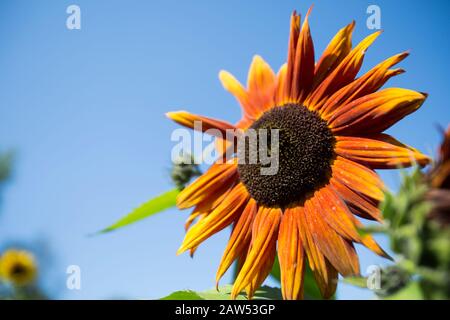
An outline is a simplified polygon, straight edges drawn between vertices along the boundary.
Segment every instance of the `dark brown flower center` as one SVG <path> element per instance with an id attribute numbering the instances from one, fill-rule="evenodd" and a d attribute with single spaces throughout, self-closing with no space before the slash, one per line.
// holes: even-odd
<path id="1" fill-rule="evenodd" d="M 273 108 L 262 115 L 250 128 L 261 134 L 257 134 L 257 151 L 263 145 L 267 145 L 267 157 L 274 157 L 278 152 L 278 162 L 276 174 L 263 174 L 261 169 L 273 166 L 273 162 L 269 163 L 258 156 L 257 162 L 250 160 L 255 151 L 250 142 L 245 144 L 245 151 L 239 155 L 239 161 L 238 170 L 240 178 L 250 194 L 259 204 L 271 207 L 285 207 L 303 200 L 309 194 L 328 181 L 331 170 L 331 164 L 334 157 L 334 149 L 335 139 L 325 121 L 316 113 L 309 110 L 304 106 L 293 104 L 289 104 Z M 274 134 L 272 129 L 278 129 L 278 139 L 271 139 Z M 260 139 L 264 139 L 267 133 L 266 144 Z M 278 140 L 278 145 L 274 144 Z"/>
<path id="2" fill-rule="evenodd" d="M 11 274 L 15 276 L 19 276 L 25 274 L 28 270 L 29 269 L 25 266 L 21 264 L 16 264 L 12 267 L 11 272 Z"/>

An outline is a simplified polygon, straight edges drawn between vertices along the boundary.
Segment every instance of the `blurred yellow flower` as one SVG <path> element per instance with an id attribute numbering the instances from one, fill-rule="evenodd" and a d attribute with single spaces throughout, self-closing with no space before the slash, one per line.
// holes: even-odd
<path id="1" fill-rule="evenodd" d="M 11 249 L 4 252 L 0 259 L 0 280 L 12 283 L 13 285 L 20 286 L 25 286 L 31 284 L 35 280 L 37 272 L 37 268 L 34 256 L 30 252 L 23 250 Z"/>

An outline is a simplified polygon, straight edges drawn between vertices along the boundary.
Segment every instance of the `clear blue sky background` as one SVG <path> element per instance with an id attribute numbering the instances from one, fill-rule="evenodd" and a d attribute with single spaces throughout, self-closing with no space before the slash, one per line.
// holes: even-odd
<path id="1" fill-rule="evenodd" d="M 215 236 L 199 249 L 195 258 L 174 255 L 184 235 L 183 224 L 189 212 L 171 210 L 116 233 L 90 238 L 86 235 L 106 226 L 142 202 L 172 187 L 167 174 L 170 167 L 170 132 L 177 127 L 164 117 L 165 111 L 184 109 L 234 122 L 240 117 L 240 110 L 233 98 L 223 90 L 217 78 L 218 70 L 225 68 L 244 81 L 253 54 L 260 54 L 276 69 L 285 61 L 290 13 L 294 8 L 304 14 L 312 1 L 136 1 L 101 0 L 45 1 L 5 0 L 0 3 L 0 145 L 2 149 L 14 148 L 17 152 L 13 179 L 4 191 L 0 219 L 0 243 L 18 239 L 32 243 L 38 239 L 45 239 L 56 257 L 54 267 L 48 278 L 60 298 L 106 298 L 110 297 L 157 298 L 179 289 L 205 289 L 213 287 L 215 272 L 228 236 L 227 231 Z M 368 4 L 378 4 L 381 9 L 383 34 L 369 50 L 362 72 L 391 55 L 410 49 L 412 54 L 402 65 L 408 72 L 392 80 L 389 84 L 427 92 L 431 95 L 422 108 L 389 131 L 403 141 L 431 154 L 440 140 L 436 125 L 446 126 L 450 119 L 448 100 L 450 73 L 448 61 L 449 49 L 448 1 L 316 1 L 310 22 L 317 52 L 321 52 L 337 30 L 354 19 L 357 23 L 354 37 L 355 43 L 371 32 L 366 26 Z M 65 290 L 65 267 L 70 264 L 80 265 L 82 272 L 82 291 Z M 66 30 L 66 7 L 71 4 L 80 5 L 82 12 L 82 31 Z M 339 292 L 341 298 L 369 298 L 372 293 L 341 285 Z M 370 264 L 385 262 L 362 249 L 362 271 Z M 382 174 L 393 189 L 398 181 L 398 171 Z"/>

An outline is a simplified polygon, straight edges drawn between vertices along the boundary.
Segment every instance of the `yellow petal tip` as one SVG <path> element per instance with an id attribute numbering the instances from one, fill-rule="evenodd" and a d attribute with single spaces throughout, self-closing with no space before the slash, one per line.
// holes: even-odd
<path id="1" fill-rule="evenodd" d="M 256 54 L 255 54 L 252 59 L 254 63 L 255 62 L 262 63 L 264 62 L 264 60 L 260 55 Z"/>
<path id="2" fill-rule="evenodd" d="M 229 74 L 229 72 L 225 70 L 221 69 L 223 70 L 220 70 L 218 74 L 220 80 L 221 79 L 222 81 L 222 78 L 227 77 Z"/>
<path id="3" fill-rule="evenodd" d="M 180 255 L 188 249 L 186 248 L 182 245 L 177 251 L 176 254 L 177 256 Z"/>
<path id="4" fill-rule="evenodd" d="M 166 111 L 165 116 L 168 118 L 172 120 L 174 120 L 178 117 L 176 115 L 181 111 L 169 111 L 171 112 L 167 112 Z"/>

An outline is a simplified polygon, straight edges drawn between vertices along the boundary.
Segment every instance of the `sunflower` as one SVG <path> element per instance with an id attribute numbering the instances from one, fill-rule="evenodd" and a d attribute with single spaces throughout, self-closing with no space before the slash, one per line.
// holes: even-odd
<path id="1" fill-rule="evenodd" d="M 294 11 L 291 17 L 287 61 L 276 74 L 261 57 L 255 56 L 249 69 L 247 87 L 243 87 L 230 73 L 221 70 L 219 77 L 225 89 L 234 95 L 242 107 L 243 117 L 234 125 L 226 122 L 181 111 L 167 113 L 168 117 L 181 125 L 194 128 L 194 121 L 202 121 L 202 131 L 213 128 L 223 132 L 229 129 L 241 130 L 279 128 L 279 169 L 276 175 L 260 175 L 261 163 L 242 164 L 237 157 L 227 162 L 216 162 L 202 175 L 179 194 L 176 205 L 181 209 L 195 207 L 186 224 L 187 234 L 177 254 L 190 250 L 192 254 L 204 240 L 232 224 L 232 232 L 217 272 L 216 283 L 235 260 L 239 271 L 232 290 L 232 299 L 245 289 L 250 299 L 269 274 L 277 254 L 280 262 L 282 295 L 284 299 L 301 299 L 303 295 L 302 283 L 306 263 L 308 263 L 324 298 L 330 298 L 336 290 L 338 274 L 349 276 L 359 274 L 359 261 L 353 243 L 362 244 L 381 256 L 387 256 L 370 235 L 362 235 L 357 231 L 361 224 L 358 217 L 379 221 L 383 219 L 377 205 L 383 198 L 383 183 L 373 169 L 393 169 L 414 164 L 426 165 L 429 161 L 428 157 L 382 132 L 420 107 L 426 98 L 426 94 L 399 88 L 380 89 L 388 79 L 404 71 L 393 67 L 406 57 L 408 52 L 397 54 L 382 62 L 363 75 L 357 78 L 366 51 L 381 32 L 374 32 L 352 48 L 353 22 L 341 29 L 330 42 L 319 60 L 315 62 L 314 48 L 308 21 L 309 11 L 301 25 L 299 15 Z M 230 142 L 226 140 L 218 144 L 222 152 Z"/>
<path id="2" fill-rule="evenodd" d="M 0 258 L 0 279 L 4 280 L 13 284 L 17 286 L 25 286 L 31 284 L 34 280 L 37 273 L 37 269 L 34 257 L 31 253 L 23 250 L 10 249 L 5 252 Z"/>

